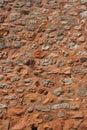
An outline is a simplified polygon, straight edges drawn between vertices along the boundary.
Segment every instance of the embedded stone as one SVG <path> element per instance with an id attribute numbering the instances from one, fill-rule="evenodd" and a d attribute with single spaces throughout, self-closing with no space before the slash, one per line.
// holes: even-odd
<path id="1" fill-rule="evenodd" d="M 61 87 L 57 88 L 53 91 L 53 93 L 54 95 L 59 96 L 64 92 Z"/>
<path id="2" fill-rule="evenodd" d="M 87 85 L 83 86 L 85 85 L 81 86 L 79 86 L 77 90 L 77 94 L 82 97 L 86 97 L 87 95 Z"/>
<path id="3" fill-rule="evenodd" d="M 10 16 L 10 20 L 13 21 L 18 19 L 18 17 L 19 19 L 21 15 L 19 14 L 21 13 L 18 13 L 14 12 L 16 13 L 11 13 Z"/>

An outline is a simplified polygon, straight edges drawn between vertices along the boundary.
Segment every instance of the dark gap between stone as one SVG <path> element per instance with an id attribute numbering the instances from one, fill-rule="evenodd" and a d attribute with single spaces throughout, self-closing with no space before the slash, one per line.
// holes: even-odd
<path id="1" fill-rule="evenodd" d="M 37 127 L 33 126 L 30 128 L 33 130 L 38 130 Z"/>

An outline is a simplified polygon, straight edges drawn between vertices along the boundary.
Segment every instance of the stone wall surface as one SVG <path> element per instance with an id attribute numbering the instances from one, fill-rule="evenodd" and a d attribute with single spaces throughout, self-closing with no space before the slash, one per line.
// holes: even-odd
<path id="1" fill-rule="evenodd" d="M 0 0 L 0 130 L 87 130 L 87 0 Z"/>

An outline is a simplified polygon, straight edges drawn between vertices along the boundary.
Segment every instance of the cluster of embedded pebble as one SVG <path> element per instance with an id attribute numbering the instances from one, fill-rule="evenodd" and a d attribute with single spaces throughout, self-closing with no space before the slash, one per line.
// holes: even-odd
<path id="1" fill-rule="evenodd" d="M 87 0 L 0 0 L 0 130 L 87 130 Z"/>

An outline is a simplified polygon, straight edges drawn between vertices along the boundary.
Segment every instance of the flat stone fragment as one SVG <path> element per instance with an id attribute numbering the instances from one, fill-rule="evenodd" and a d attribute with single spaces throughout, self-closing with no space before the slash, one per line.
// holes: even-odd
<path id="1" fill-rule="evenodd" d="M 0 89 L 6 88 L 10 88 L 11 86 L 11 84 L 9 83 L 1 83 L 0 85 Z"/>
<path id="2" fill-rule="evenodd" d="M 80 13 L 81 18 L 86 18 L 87 16 L 87 11 L 83 11 L 85 12 Z"/>
<path id="3" fill-rule="evenodd" d="M 0 74 L 0 81 L 3 80 L 4 76 Z"/>
<path id="4" fill-rule="evenodd" d="M 18 2 L 13 6 L 16 8 L 20 8 L 24 6 L 26 4 L 23 2 Z"/>
<path id="5" fill-rule="evenodd" d="M 47 112 L 50 111 L 50 105 L 45 106 L 41 105 L 36 105 L 35 108 L 37 111 Z"/>
<path id="6" fill-rule="evenodd" d="M 43 59 L 41 62 L 41 66 L 47 66 L 52 64 L 52 60 L 48 59 Z"/>
<path id="7" fill-rule="evenodd" d="M 0 109 L 8 108 L 7 107 L 7 105 L 3 104 L 0 103 Z"/>
<path id="8" fill-rule="evenodd" d="M 70 4 L 65 4 L 64 8 L 67 9 L 71 9 L 72 7 L 72 5 Z"/>
<path id="9" fill-rule="evenodd" d="M 87 3 L 87 0 L 81 0 L 82 3 Z"/>
<path id="10" fill-rule="evenodd" d="M 52 105 L 51 109 L 55 110 L 58 109 L 68 109 L 69 108 L 69 104 L 67 103 L 63 103 L 59 104 L 56 104 Z"/>
<path id="11" fill-rule="evenodd" d="M 77 2 L 79 0 L 69 0 L 69 2 Z"/>

